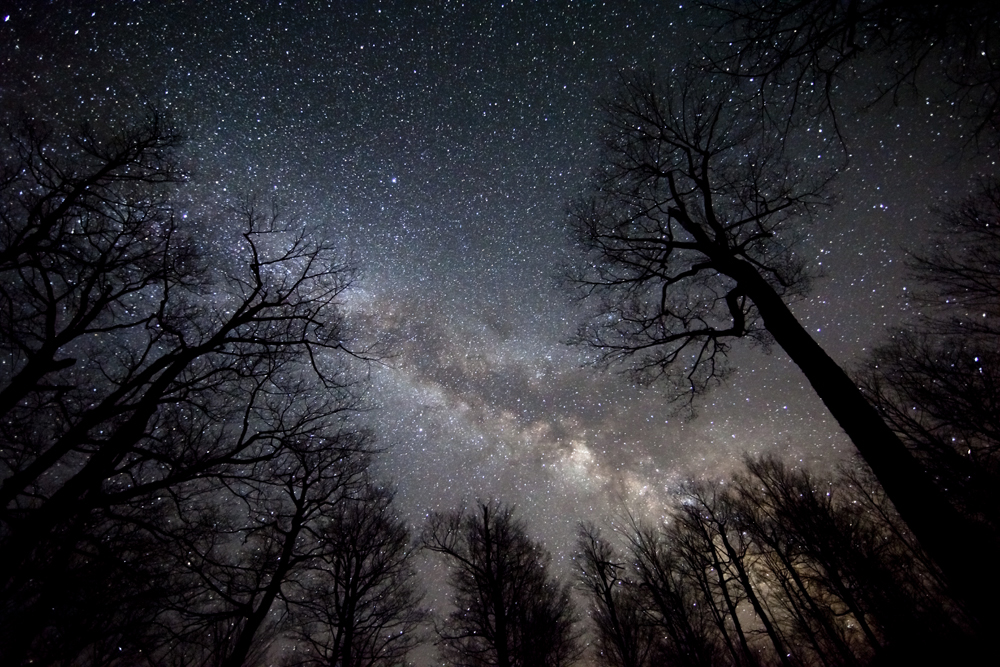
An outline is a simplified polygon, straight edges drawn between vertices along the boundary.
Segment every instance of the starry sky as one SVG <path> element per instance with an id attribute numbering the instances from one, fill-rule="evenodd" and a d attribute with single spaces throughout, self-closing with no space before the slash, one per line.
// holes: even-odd
<path id="1" fill-rule="evenodd" d="M 564 344 L 581 320 L 580 307 L 555 278 L 574 257 L 565 212 L 568 201 L 583 192 L 598 155 L 599 99 L 613 92 L 620 71 L 638 67 L 666 73 L 709 40 L 698 11 L 681 2 L 454 2 L 178 1 L 68 2 L 0 2 L 0 110 L 7 121 L 21 111 L 56 121 L 114 123 L 147 103 L 167 111 L 187 138 L 182 157 L 193 178 L 185 190 L 193 220 L 208 219 L 205 212 L 251 192 L 270 197 L 323 238 L 335 239 L 363 272 L 345 307 L 358 319 L 393 337 L 393 357 L 373 372 L 370 418 L 387 450 L 378 465 L 398 483 L 401 509 L 416 525 L 427 511 L 453 508 L 463 501 L 496 496 L 516 504 L 536 536 L 561 557 L 568 556 L 577 520 L 604 518 L 620 497 L 656 513 L 666 492 L 687 476 L 721 476 L 746 452 L 776 451 L 789 460 L 829 467 L 851 455 L 852 447 L 783 352 L 737 347 L 731 381 L 698 401 L 694 420 L 673 414 L 659 387 L 636 387 L 625 377 L 588 368 L 593 352 Z M 877 341 L 912 316 L 902 264 L 904 247 L 919 247 L 933 224 L 927 208 L 942 197 L 964 193 L 975 167 L 954 157 L 956 130 L 933 106 L 913 102 L 893 111 L 884 105 L 842 117 L 851 159 L 834 184 L 834 205 L 811 223 L 804 250 L 824 274 L 793 310 L 834 358 L 849 366 Z M 225 252 L 224 234 L 205 234 L 210 251 Z"/>

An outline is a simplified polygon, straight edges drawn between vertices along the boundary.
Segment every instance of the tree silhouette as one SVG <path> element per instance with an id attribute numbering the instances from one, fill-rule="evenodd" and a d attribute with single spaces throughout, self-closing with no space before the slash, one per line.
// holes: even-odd
<path id="1" fill-rule="evenodd" d="M 575 206 L 572 214 L 578 241 L 586 254 L 572 278 L 596 306 L 596 311 L 577 339 L 602 351 L 604 362 L 627 362 L 636 374 L 648 380 L 679 380 L 688 399 L 724 377 L 726 355 L 733 340 L 744 338 L 776 342 L 800 369 L 857 448 L 924 547 L 942 567 L 958 595 L 984 620 L 995 614 L 984 585 L 964 564 L 965 555 L 986 546 L 944 497 L 851 378 L 822 349 L 796 319 L 785 302 L 805 289 L 809 273 L 794 252 L 799 225 L 821 201 L 823 183 L 810 178 L 804 165 L 792 163 L 767 134 L 739 114 L 731 97 L 712 89 L 712 81 L 681 76 L 663 89 L 649 76 L 626 80 L 618 97 L 609 104 L 608 136 L 601 170 L 595 175 L 592 195 Z"/>
<path id="2" fill-rule="evenodd" d="M 715 665 L 824 665 L 908 664 L 926 658 L 935 661 L 970 658 L 968 628 L 954 604 L 947 600 L 932 565 L 921 551 L 866 468 L 849 469 L 832 480 L 786 466 L 773 456 L 747 457 L 742 468 L 724 483 L 688 482 L 672 497 L 661 519 L 652 524 L 623 509 L 615 520 L 616 532 L 623 540 L 623 557 L 591 527 L 582 528 L 578 560 L 599 640 L 598 661 L 608 665 L 623 665 L 622 656 L 640 656 L 640 664 Z M 644 651 L 620 651 L 618 647 L 642 647 Z"/>
<path id="3" fill-rule="evenodd" d="M 510 667 L 556 667 L 569 664 L 579 652 L 574 628 L 575 615 L 567 586 L 548 574 L 549 553 L 527 536 L 523 523 L 516 518 L 511 507 L 497 502 L 478 502 L 474 511 L 460 510 L 431 514 L 421 540 L 426 549 L 444 556 L 450 567 L 455 609 L 445 619 L 439 633 L 443 653 L 454 665 Z"/>
<path id="4" fill-rule="evenodd" d="M 257 554 L 278 559 L 274 565 L 228 563 L 244 574 L 269 583 L 215 620 L 235 630 L 229 663 L 242 663 L 287 581 L 307 516 L 332 500 L 351 476 L 328 479 L 342 460 L 364 468 L 368 455 L 365 437 L 344 420 L 357 408 L 359 389 L 350 366 L 366 352 L 353 348 L 338 303 L 355 275 L 333 248 L 261 211 L 251 200 L 232 212 L 244 231 L 236 243 L 232 270 L 197 253 L 170 204 L 170 186 L 182 177 L 170 156 L 178 137 L 153 113 L 137 125 L 104 138 L 86 128 L 67 137 L 29 125 L 13 137 L 0 178 L 0 343 L 5 357 L 0 372 L 0 538 L 5 564 L 0 582 L 0 654 L 8 665 L 89 655 L 93 665 L 114 659 L 105 649 L 119 636 L 147 657 L 185 633 L 173 625 L 172 601 L 209 584 L 208 570 L 189 577 L 196 562 L 213 562 L 226 571 L 224 534 L 262 542 Z M 236 506 L 211 520 L 212 506 L 222 497 L 237 498 Z M 129 591 L 116 611 L 99 592 Z M 242 578 L 221 573 L 235 586 Z M 318 468 L 314 459 L 335 456 Z"/>
<path id="5" fill-rule="evenodd" d="M 646 616 L 636 583 L 627 579 L 629 575 L 626 566 L 610 543 L 603 539 L 597 527 L 592 524 L 582 524 L 578 530 L 577 553 L 574 558 L 578 568 L 578 579 L 580 586 L 588 596 L 592 608 L 591 618 L 597 631 L 596 647 L 604 663 L 616 667 L 643 667 L 651 663 L 655 642 L 653 625 Z"/>
<path id="6" fill-rule="evenodd" d="M 686 542 L 675 529 L 667 530 L 637 520 L 633 515 L 626 513 L 625 535 L 639 593 L 648 618 L 661 632 L 657 653 L 661 661 L 694 667 L 724 664 L 723 641 L 730 649 L 728 627 L 711 591 L 710 570 L 705 568 L 704 552 L 699 548 L 685 550 Z"/>
<path id="7" fill-rule="evenodd" d="M 29 122 L 11 137 L 12 147 L 0 181 L 0 274 L 0 345 L 9 362 L 3 368 L 4 387 L 0 391 L 0 416 L 6 417 L 24 400 L 35 410 L 53 410 L 52 402 L 63 400 L 71 389 L 56 375 L 77 364 L 81 339 L 144 328 L 155 314 L 155 302 L 136 312 L 135 306 L 158 289 L 167 290 L 195 279 L 190 252 L 167 203 L 168 186 L 184 178 L 170 157 L 180 138 L 153 112 L 140 124 L 102 142 L 87 126 L 71 137 L 72 155 L 60 157 L 52 145 L 61 139 Z"/>
<path id="8" fill-rule="evenodd" d="M 154 527 L 164 538 L 165 548 L 180 542 L 175 571 L 189 582 L 162 621 L 177 639 L 171 650 L 181 648 L 191 655 L 197 645 L 224 667 L 244 665 L 252 653 L 261 653 L 285 627 L 299 606 L 311 603 L 318 591 L 303 596 L 327 568 L 331 545 L 325 533 L 329 518 L 364 492 L 370 448 L 363 433 L 345 432 L 334 435 L 330 429 L 325 437 L 319 434 L 291 434 L 278 455 L 249 469 L 232 471 L 231 481 L 211 487 L 202 483 L 198 494 L 188 494 L 183 500 L 190 507 L 179 507 L 175 514 L 188 530 Z"/>
<path id="9" fill-rule="evenodd" d="M 841 557 L 853 562 L 860 562 L 861 539 L 872 524 L 862 513 L 854 513 L 845 521 L 840 520 L 840 509 L 833 504 L 841 499 L 824 490 L 833 486 L 814 479 L 807 471 L 789 471 L 773 457 L 749 458 L 745 460 L 746 471 L 734 478 L 732 501 L 738 516 L 739 528 L 754 540 L 759 557 L 758 563 L 774 588 L 775 608 L 785 611 L 781 621 L 798 645 L 812 649 L 812 657 L 826 664 L 857 664 L 862 657 L 867 658 L 882 646 L 881 639 L 871 627 L 872 620 L 865 607 L 857 602 L 859 592 L 856 587 L 843 585 Z M 853 625 L 860 628 L 872 648 L 866 650 L 847 631 L 843 617 L 853 615 Z M 854 527 L 851 535 L 841 540 L 840 528 Z M 880 554 L 865 553 L 870 558 Z"/>
<path id="10" fill-rule="evenodd" d="M 400 664 L 409 652 L 422 638 L 420 628 L 427 616 L 418 606 L 421 598 L 412 561 L 415 552 L 406 525 L 392 515 L 393 493 L 388 489 L 368 483 L 362 489 L 323 514 L 321 526 L 315 535 L 322 541 L 320 561 L 313 566 L 311 576 L 300 581 L 300 593 L 293 599 L 297 609 L 294 621 L 311 653 L 301 664 L 324 665 L 338 664 L 347 667 L 388 666 Z"/>

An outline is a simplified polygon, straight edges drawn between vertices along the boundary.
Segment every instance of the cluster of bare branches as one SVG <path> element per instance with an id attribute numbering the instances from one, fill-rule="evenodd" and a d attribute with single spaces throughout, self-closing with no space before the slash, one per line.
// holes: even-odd
<path id="1" fill-rule="evenodd" d="M 580 588 L 586 593 L 596 632 L 596 653 L 603 664 L 627 667 L 662 664 L 699 665 L 828 665 L 896 664 L 901 660 L 938 656 L 946 644 L 951 656 L 962 644 L 961 621 L 954 620 L 955 609 L 942 609 L 938 575 L 905 529 L 875 482 L 858 473 L 846 473 L 836 480 L 820 479 L 801 469 L 790 469 L 773 457 L 747 458 L 744 469 L 726 484 L 691 483 L 681 491 L 663 523 L 650 523 L 624 511 L 611 542 L 594 525 L 581 525 L 576 558 Z"/>
<path id="2" fill-rule="evenodd" d="M 4 663 L 242 665 L 267 652 L 280 637 L 306 636 L 304 660 L 358 665 L 391 664 L 413 645 L 411 634 L 420 618 L 407 529 L 392 514 L 391 494 L 367 473 L 376 450 L 371 436 L 351 419 L 362 402 L 364 371 L 373 351 L 353 338 L 339 305 L 356 272 L 335 250 L 249 202 L 231 213 L 242 230 L 232 261 L 216 263 L 197 246 L 171 204 L 172 188 L 185 177 L 172 160 L 179 137 L 154 113 L 132 127 L 103 138 L 86 128 L 70 135 L 28 124 L 12 131 L 0 178 L 0 543 L 5 565 L 0 583 L 0 655 Z"/>
<path id="3" fill-rule="evenodd" d="M 571 281 L 599 303 L 598 315 L 582 328 L 577 339 L 601 350 L 605 362 L 627 361 L 638 377 L 648 380 L 668 379 L 679 382 L 677 397 L 689 400 L 725 376 L 727 351 L 736 338 L 770 341 L 758 302 L 763 291 L 773 299 L 798 297 L 808 288 L 810 273 L 795 252 L 801 231 L 800 218 L 808 218 L 823 202 L 826 179 L 785 158 L 780 144 L 747 120 L 723 87 L 710 85 L 689 76 L 663 83 L 648 74 L 625 79 L 618 95 L 607 106 L 605 158 L 594 178 L 592 194 L 572 207 L 572 217 L 578 242 L 588 255 L 581 270 L 571 271 Z"/>
<path id="4" fill-rule="evenodd" d="M 443 556 L 451 569 L 454 609 L 442 622 L 438 632 L 442 655 L 452 664 L 470 667 L 560 667 L 571 664 L 580 654 L 575 615 L 567 584 L 562 584 L 548 573 L 550 556 L 542 546 L 529 538 L 524 523 L 515 516 L 513 507 L 495 501 L 478 503 L 471 511 L 463 509 L 431 515 L 422 537 L 423 548 Z"/>

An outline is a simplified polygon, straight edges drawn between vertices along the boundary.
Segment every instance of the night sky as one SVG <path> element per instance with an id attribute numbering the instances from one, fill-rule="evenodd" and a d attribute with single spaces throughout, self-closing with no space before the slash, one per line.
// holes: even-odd
<path id="1" fill-rule="evenodd" d="M 346 307 L 368 327 L 393 336 L 392 358 L 374 371 L 370 418 L 386 451 L 378 465 L 398 483 L 401 508 L 416 526 L 427 511 L 455 508 L 464 499 L 498 497 L 516 504 L 536 537 L 565 560 L 579 519 L 602 520 L 622 496 L 635 506 L 658 512 L 660 496 L 688 476 L 720 477 L 746 452 L 771 452 L 824 469 L 851 455 L 852 447 L 783 352 L 738 347 L 731 382 L 698 400 L 694 420 L 673 414 L 661 387 L 637 388 L 626 377 L 586 367 L 594 352 L 565 345 L 582 319 L 580 307 L 556 279 L 560 267 L 575 260 L 565 213 L 567 201 L 582 193 L 598 159 L 599 97 L 613 92 L 619 71 L 653 67 L 662 77 L 708 39 L 697 12 L 679 3 L 613 2 L 183 2 L 0 2 L 0 108 L 7 121 L 21 112 L 52 121 L 113 123 L 149 103 L 167 111 L 187 138 L 182 157 L 193 179 L 181 192 L 209 250 L 225 255 L 227 235 L 213 211 L 249 192 L 271 198 L 320 236 L 336 239 L 363 271 Z M 792 309 L 833 357 L 848 366 L 889 331 L 904 325 L 914 309 L 908 307 L 902 249 L 920 247 L 934 221 L 927 208 L 942 197 L 962 194 L 975 167 L 955 157 L 956 131 L 933 105 L 913 102 L 843 116 L 851 165 L 834 181 L 834 206 L 811 223 L 802 252 L 822 265 L 824 275 Z M 833 145 L 816 168 L 842 163 Z"/>

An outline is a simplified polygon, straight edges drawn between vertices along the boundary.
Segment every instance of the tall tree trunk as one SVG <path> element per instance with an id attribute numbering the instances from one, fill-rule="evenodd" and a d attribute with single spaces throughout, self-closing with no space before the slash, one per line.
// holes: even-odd
<path id="1" fill-rule="evenodd" d="M 489 507 L 483 505 L 484 549 L 486 560 L 484 571 L 491 580 L 490 593 L 494 614 L 494 628 L 498 667 L 510 667 L 509 631 L 503 587 L 505 573 L 501 569 L 504 555 L 498 551 L 494 554 L 494 541 L 491 531 L 491 520 Z M 493 562 L 495 556 L 496 562 Z"/>
<path id="2" fill-rule="evenodd" d="M 738 638 L 743 657 L 737 664 L 758 665 L 757 659 L 750 648 L 740 621 L 736 605 L 731 596 L 725 574 L 726 569 L 719 556 L 711 536 L 706 533 L 705 540 L 712 557 L 712 566 L 715 571 L 721 593 Z"/>
<path id="3" fill-rule="evenodd" d="M 722 637 L 726 648 L 729 652 L 733 660 L 733 665 L 739 666 L 743 662 L 726 626 L 725 617 L 715 600 L 714 594 L 708 576 L 708 562 L 701 564 L 700 557 L 696 557 L 691 560 L 692 573 L 695 578 L 709 608 L 714 622 Z"/>
<path id="4" fill-rule="evenodd" d="M 781 663 L 785 667 L 792 667 L 789 655 L 771 620 L 755 592 L 742 559 L 730 542 L 726 533 L 725 525 L 719 525 L 718 529 L 722 543 L 731 562 L 736 572 L 738 580 L 745 592 L 756 614 L 760 619 L 775 649 Z"/>
<path id="5" fill-rule="evenodd" d="M 994 552 L 990 544 L 974 531 L 933 483 L 930 477 L 840 366 L 830 358 L 799 322 L 773 288 L 752 265 L 744 261 L 731 259 L 725 263 L 724 273 L 736 280 L 758 309 L 767 330 L 803 372 L 821 399 L 850 438 L 883 487 L 904 520 L 944 573 L 955 594 L 966 603 L 983 627 L 990 627 L 997 614 L 993 604 L 997 597 L 997 586 L 991 579 L 978 576 L 975 568 L 967 567 L 970 555 Z"/>
<path id="6" fill-rule="evenodd" d="M 774 539 L 770 541 L 769 545 L 780 560 L 793 584 L 794 588 L 782 584 L 793 603 L 804 627 L 811 637 L 815 636 L 808 621 L 798 609 L 798 605 L 805 605 L 809 614 L 819 623 L 824 633 L 836 647 L 845 664 L 857 664 L 857 659 L 846 644 L 840 634 L 830 621 L 826 610 L 822 609 L 803 581 L 790 556 L 784 552 L 778 540 Z M 816 650 L 825 664 L 827 660 L 821 649 Z"/>

